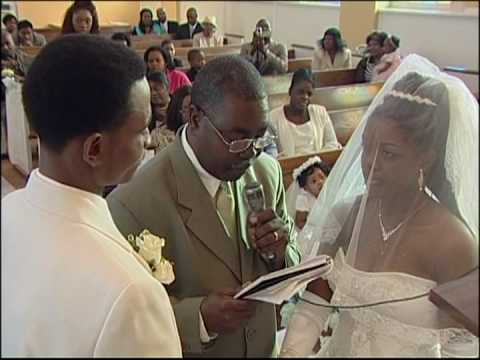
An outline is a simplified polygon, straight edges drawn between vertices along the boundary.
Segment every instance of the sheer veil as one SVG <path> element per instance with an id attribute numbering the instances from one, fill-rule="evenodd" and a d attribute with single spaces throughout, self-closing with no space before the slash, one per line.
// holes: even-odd
<path id="1" fill-rule="evenodd" d="M 394 205 L 376 204 L 378 217 L 369 224 L 382 222 L 386 234 L 394 229 L 388 239 L 410 235 L 407 224 L 415 219 L 425 207 L 421 198 L 425 194 L 439 203 L 464 224 L 469 231 L 478 250 L 478 103 L 462 81 L 446 74 L 425 58 L 413 54 L 406 57 L 375 97 L 328 177 L 303 229 L 299 235 L 298 241 L 304 258 L 319 253 L 328 254 L 334 257 L 340 247 L 346 252 L 346 262 L 354 266 L 363 246 L 377 246 L 367 239 L 365 226 L 368 222 L 368 212 L 366 208 L 376 197 L 369 193 L 377 180 L 375 172 L 383 166 L 380 157 L 384 155 L 382 132 L 378 128 L 387 121 L 381 118 L 398 117 L 398 124 L 419 143 L 419 154 L 429 151 L 436 156 L 437 165 L 425 170 L 424 192 L 418 192 L 407 207 L 395 209 Z M 367 134 L 372 144 L 375 138 L 370 170 L 362 169 L 362 157 L 366 151 L 364 141 Z M 418 169 L 413 162 L 401 178 L 406 178 L 404 182 L 415 183 L 419 181 Z M 402 200 L 402 186 L 408 185 L 399 183 L 383 184 L 383 191 L 388 188 Z M 397 213 L 405 214 L 390 219 L 382 218 L 382 214 Z M 445 225 L 426 219 L 433 228 Z M 378 271 L 391 269 L 386 260 Z M 372 131 L 367 132 L 367 125 L 377 119 Z M 422 76 L 424 80 L 420 80 L 411 73 Z M 397 251 L 402 250 L 397 241 Z M 399 228 L 394 227 L 398 222 Z"/>

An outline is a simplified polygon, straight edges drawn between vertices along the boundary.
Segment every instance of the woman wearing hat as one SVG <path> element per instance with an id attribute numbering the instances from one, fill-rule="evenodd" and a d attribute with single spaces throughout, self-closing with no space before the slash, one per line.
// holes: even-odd
<path id="1" fill-rule="evenodd" d="M 352 59 L 351 52 L 347 47 L 343 39 L 342 39 L 340 31 L 336 28 L 330 28 L 325 31 L 323 38 L 318 41 L 319 49 L 315 51 L 312 66 L 312 70 L 329 70 L 343 68 L 352 68 Z"/>
<path id="2" fill-rule="evenodd" d="M 202 23 L 203 28 L 203 32 L 194 35 L 193 40 L 193 47 L 199 47 L 203 48 L 208 47 L 219 47 L 223 46 L 223 36 L 216 33 L 217 28 L 216 17 L 214 16 L 206 16 Z"/>

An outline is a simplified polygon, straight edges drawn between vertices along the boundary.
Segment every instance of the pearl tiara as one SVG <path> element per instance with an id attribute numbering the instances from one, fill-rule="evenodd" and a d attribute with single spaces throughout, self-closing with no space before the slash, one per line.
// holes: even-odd
<path id="1" fill-rule="evenodd" d="M 420 104 L 425 104 L 433 106 L 437 106 L 437 104 L 427 98 L 423 98 L 417 95 L 414 96 L 400 91 L 393 90 L 391 91 L 390 91 L 389 95 L 400 98 L 405 99 L 412 102 L 416 102 Z"/>
<path id="2" fill-rule="evenodd" d="M 317 163 L 322 163 L 322 161 L 319 156 L 316 156 L 312 157 L 307 160 L 298 167 L 294 169 L 293 173 L 293 177 L 295 181 L 297 180 L 298 176 L 300 176 L 303 171 L 304 171 L 311 166 Z"/>

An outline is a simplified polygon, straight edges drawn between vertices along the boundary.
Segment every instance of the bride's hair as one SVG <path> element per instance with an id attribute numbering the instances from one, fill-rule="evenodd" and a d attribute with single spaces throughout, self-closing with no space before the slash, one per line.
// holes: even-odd
<path id="1" fill-rule="evenodd" d="M 422 153 L 428 152 L 434 156 L 434 160 L 428 174 L 426 172 L 425 184 L 441 203 L 445 206 L 469 228 L 461 214 L 450 183 L 447 177 L 445 167 L 447 142 L 450 119 L 450 113 L 448 91 L 443 83 L 435 79 L 421 75 L 415 72 L 409 72 L 396 83 L 391 92 L 385 95 L 384 102 L 373 111 L 369 119 L 380 118 L 393 120 L 398 126 L 411 135 L 418 151 Z"/>

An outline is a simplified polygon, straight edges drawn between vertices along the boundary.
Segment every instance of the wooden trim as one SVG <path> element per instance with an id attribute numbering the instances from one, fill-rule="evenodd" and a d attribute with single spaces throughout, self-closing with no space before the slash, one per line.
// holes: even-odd
<path id="1" fill-rule="evenodd" d="M 291 44 L 292 49 L 293 48 L 297 48 L 301 49 L 310 50 L 314 51 L 316 49 L 312 46 L 311 46 L 300 44 Z"/>
<path id="2" fill-rule="evenodd" d="M 245 38 L 245 36 L 239 34 L 225 33 L 224 32 L 224 37 L 229 37 L 236 38 L 244 40 Z"/>

